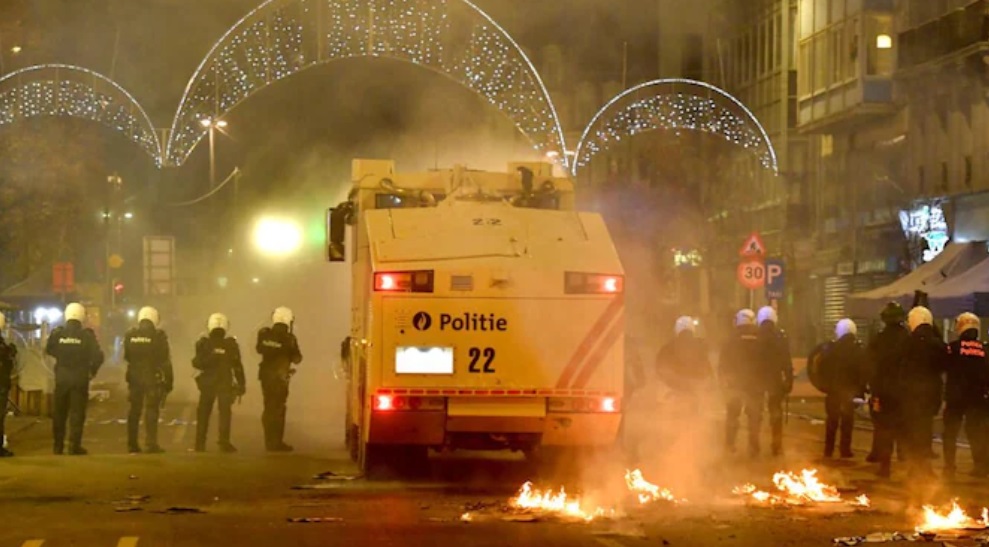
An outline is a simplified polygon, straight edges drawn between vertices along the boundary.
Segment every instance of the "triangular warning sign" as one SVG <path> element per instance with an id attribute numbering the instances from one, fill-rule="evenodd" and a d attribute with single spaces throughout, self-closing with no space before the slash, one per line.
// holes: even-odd
<path id="1" fill-rule="evenodd" d="M 747 239 L 740 250 L 740 256 L 761 256 L 765 255 L 765 247 L 758 233 L 752 233 Z"/>

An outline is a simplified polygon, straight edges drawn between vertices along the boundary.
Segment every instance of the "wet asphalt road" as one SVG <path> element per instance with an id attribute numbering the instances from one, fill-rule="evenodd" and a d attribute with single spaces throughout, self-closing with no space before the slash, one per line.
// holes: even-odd
<path id="1" fill-rule="evenodd" d="M 86 445 L 93 454 L 85 457 L 51 456 L 47 420 L 13 419 L 10 435 L 19 457 L 0 461 L 0 509 L 5 525 L 0 530 L 0 546 L 135 545 L 145 546 L 364 545 L 480 546 L 511 545 L 628 547 L 651 545 L 830 545 L 833 537 L 910 529 L 916 518 L 910 511 L 921 501 L 943 501 L 959 495 L 963 504 L 989 503 L 989 488 L 968 479 L 946 484 L 939 481 L 917 485 L 899 472 L 892 482 L 874 480 L 860 450 L 856 461 L 825 467 L 813 457 L 820 449 L 820 426 L 796 419 L 789 423 L 787 458 L 735 462 L 719 459 L 705 466 L 689 492 L 676 492 L 690 501 L 682 506 L 659 503 L 641 507 L 623 492 L 622 461 L 601 461 L 578 478 L 566 479 L 571 487 L 623 510 L 625 517 L 588 523 L 508 522 L 500 507 L 534 471 L 522 461 L 483 462 L 459 459 L 434 460 L 428 477 L 414 481 L 342 480 L 356 472 L 335 440 L 295 438 L 296 454 L 265 455 L 256 418 L 238 408 L 235 417 L 235 440 L 242 450 L 234 455 L 190 453 L 192 405 L 173 403 L 164 417 L 161 438 L 167 454 L 130 456 L 124 453 L 124 425 L 112 421 L 125 415 L 119 405 L 111 402 L 92 407 Z M 773 471 L 798 467 L 818 464 L 830 482 L 871 495 L 877 507 L 869 512 L 837 507 L 774 510 L 747 506 L 729 494 L 733 485 L 751 481 L 766 486 Z M 648 478 L 676 481 L 679 470 L 649 469 L 649 461 L 642 461 Z M 290 519 L 321 517 L 326 522 L 292 523 Z M 868 436 L 858 435 L 856 449 L 866 447 Z M 320 481 L 313 477 L 328 471 L 337 477 Z M 168 508 L 189 508 L 199 512 L 170 513 Z M 466 510 L 475 518 L 468 524 L 460 519 Z M 558 484 L 556 478 L 539 481 L 549 487 Z"/>

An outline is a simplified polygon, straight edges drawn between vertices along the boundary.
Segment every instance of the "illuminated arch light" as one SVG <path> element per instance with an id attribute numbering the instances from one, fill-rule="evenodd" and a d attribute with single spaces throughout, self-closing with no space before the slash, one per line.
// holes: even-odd
<path id="1" fill-rule="evenodd" d="M 572 168 L 574 174 L 582 167 L 590 163 L 594 156 L 627 137 L 659 129 L 666 129 L 700 131 L 719 135 L 729 142 L 749 151 L 757 157 L 762 166 L 778 174 L 778 163 L 776 153 L 768 134 L 753 113 L 732 95 L 708 83 L 683 79 L 662 79 L 644 83 L 620 93 L 597 112 L 585 129 L 576 150 Z"/>
<path id="2" fill-rule="evenodd" d="M 0 126 L 7 125 L 29 118 L 47 116 L 62 116 L 79 118 L 97 122 L 122 133 L 130 140 L 143 148 L 154 160 L 159 167 L 162 163 L 162 148 L 157 134 L 147 114 L 135 98 L 117 83 L 98 73 L 81 67 L 59 64 L 48 64 L 29 67 L 10 73 L 0 78 Z"/>
<path id="3" fill-rule="evenodd" d="M 351 57 L 381 57 L 406 61 L 443 74 L 477 93 L 509 117 L 541 155 L 555 151 L 561 162 L 566 163 L 564 137 L 554 105 L 538 73 L 519 45 L 490 17 L 468 0 L 268 0 L 245 16 L 217 41 L 190 79 L 174 119 L 165 156 L 167 164 L 182 165 L 206 133 L 198 120 L 223 116 L 241 102 L 276 81 L 313 66 Z"/>

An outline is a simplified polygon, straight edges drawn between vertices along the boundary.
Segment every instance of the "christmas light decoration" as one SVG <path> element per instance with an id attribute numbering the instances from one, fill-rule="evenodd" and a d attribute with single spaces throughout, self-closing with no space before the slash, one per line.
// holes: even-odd
<path id="1" fill-rule="evenodd" d="M 704 82 L 682 79 L 662 79 L 640 84 L 619 94 L 598 111 L 587 126 L 577 147 L 572 167 L 575 175 L 580 167 L 586 166 L 598 153 L 605 151 L 624 138 L 659 129 L 688 130 L 715 134 L 757 156 L 762 166 L 778 174 L 777 156 L 768 135 L 753 113 L 734 97 L 722 90 Z"/>
<path id="2" fill-rule="evenodd" d="M 566 162 L 564 139 L 558 116 L 541 78 L 518 44 L 492 19 L 468 0 L 268 0 L 245 16 L 217 41 L 190 79 L 173 122 L 165 157 L 167 164 L 181 165 L 206 133 L 200 119 L 222 117 L 242 101 L 272 83 L 310 67 L 352 57 L 378 57 L 401 60 L 444 74 L 475 92 L 512 119 L 541 155 L 556 151 L 561 162 Z"/>
<path id="3" fill-rule="evenodd" d="M 162 148 L 156 132 L 147 114 L 134 97 L 118 84 L 98 73 L 81 67 L 59 64 L 47 64 L 29 67 L 9 73 L 0 78 L 0 126 L 11 124 L 24 119 L 43 116 L 69 116 L 94 121 L 121 132 L 147 152 L 159 167 L 162 162 Z"/>

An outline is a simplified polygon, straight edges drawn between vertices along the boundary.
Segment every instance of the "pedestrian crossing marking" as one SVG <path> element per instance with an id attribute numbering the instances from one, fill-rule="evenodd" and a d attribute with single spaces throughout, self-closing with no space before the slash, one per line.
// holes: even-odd
<path id="1" fill-rule="evenodd" d="M 117 542 L 117 547 L 135 547 L 138 545 L 139 539 L 138 537 L 123 537 Z"/>
<path id="2" fill-rule="evenodd" d="M 40 547 L 44 544 L 44 540 L 34 539 L 33 540 L 29 540 L 25 541 L 22 545 L 22 547 Z"/>

